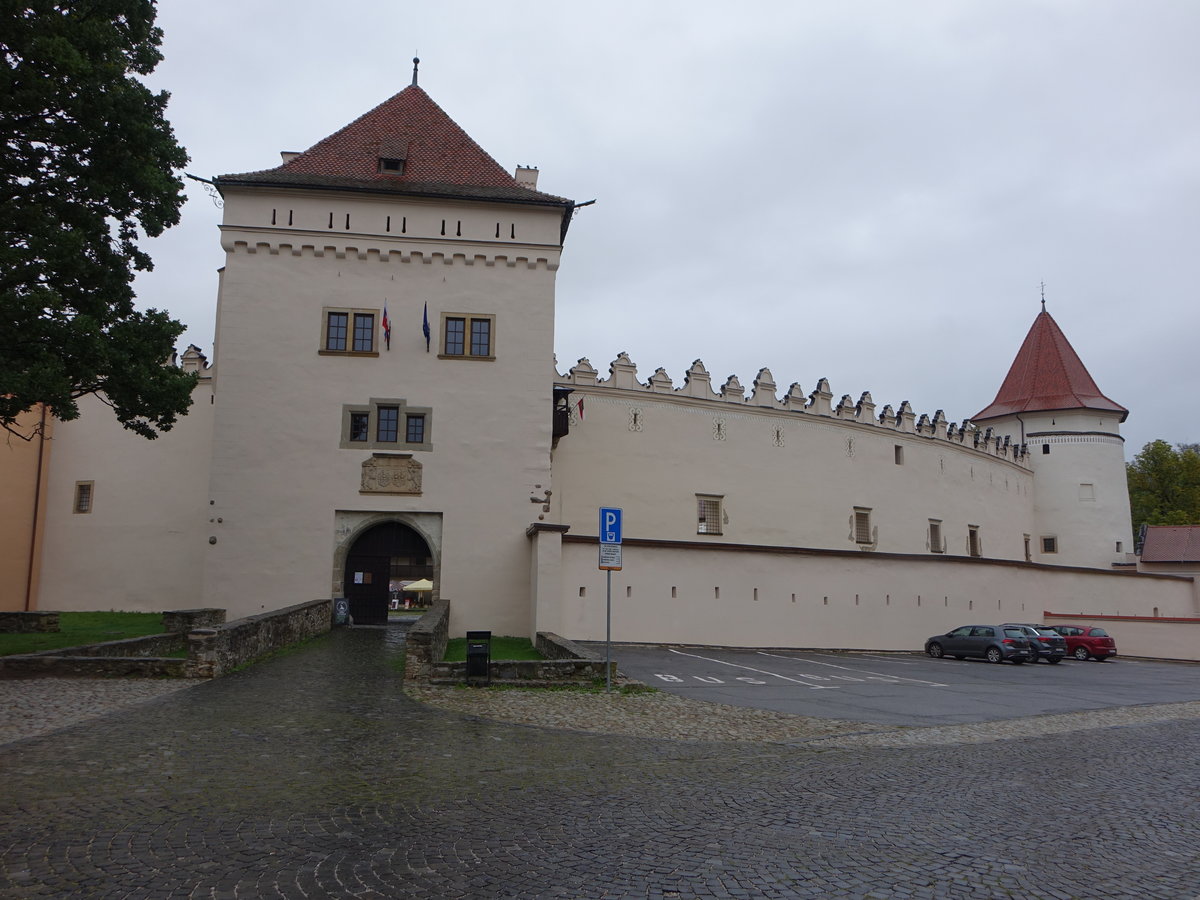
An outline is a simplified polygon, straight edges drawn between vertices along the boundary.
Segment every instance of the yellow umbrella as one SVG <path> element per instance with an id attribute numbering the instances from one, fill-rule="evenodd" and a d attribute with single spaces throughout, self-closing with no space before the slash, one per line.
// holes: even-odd
<path id="1" fill-rule="evenodd" d="M 433 587 L 433 583 L 428 579 L 422 579 L 410 583 L 404 586 L 403 591 L 409 591 L 422 592 L 431 591 Z"/>

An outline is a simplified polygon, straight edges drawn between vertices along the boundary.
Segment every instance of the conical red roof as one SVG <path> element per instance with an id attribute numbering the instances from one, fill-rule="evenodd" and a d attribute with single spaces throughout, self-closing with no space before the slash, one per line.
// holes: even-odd
<path id="1" fill-rule="evenodd" d="M 279 167 L 257 172 L 220 176 L 218 184 L 263 184 L 410 193 L 561 205 L 569 201 L 522 186 L 438 106 L 421 87 L 411 85 Z M 403 173 L 380 171 L 380 159 L 403 160 Z"/>
<path id="2" fill-rule="evenodd" d="M 1120 413 L 1120 420 L 1124 421 L 1128 413 L 1126 409 L 1103 395 L 1054 319 L 1044 309 L 1036 318 L 993 402 L 971 419 L 975 422 L 1028 411 L 1042 411 L 1076 409 L 1100 410 Z"/>

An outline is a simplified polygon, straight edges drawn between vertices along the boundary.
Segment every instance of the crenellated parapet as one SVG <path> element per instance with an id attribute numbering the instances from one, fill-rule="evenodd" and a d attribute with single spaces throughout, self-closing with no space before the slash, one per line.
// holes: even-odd
<path id="1" fill-rule="evenodd" d="M 659 367 L 646 382 L 639 380 L 637 366 L 623 350 L 610 364 L 608 377 L 603 379 L 587 358 L 582 358 L 563 375 L 555 370 L 557 382 L 598 393 L 609 390 L 655 395 L 655 399 L 713 406 L 714 413 L 738 405 L 748 411 L 769 411 L 779 415 L 799 415 L 811 420 L 831 420 L 841 424 L 882 430 L 948 443 L 1029 467 L 1027 447 L 995 433 L 991 428 L 979 429 L 967 420 L 960 423 L 949 422 L 941 408 L 931 414 L 916 414 L 908 401 L 903 401 L 897 409 L 888 403 L 879 409 L 870 392 L 863 392 L 856 401 L 850 394 L 844 394 L 836 404 L 828 380 L 821 377 L 811 392 L 806 393 L 799 383 L 792 383 L 781 397 L 770 369 L 760 369 L 748 394 L 736 375 L 729 376 L 717 391 L 713 387 L 712 376 L 700 359 L 695 360 L 685 374 L 682 385 L 677 387 L 664 368 Z"/>

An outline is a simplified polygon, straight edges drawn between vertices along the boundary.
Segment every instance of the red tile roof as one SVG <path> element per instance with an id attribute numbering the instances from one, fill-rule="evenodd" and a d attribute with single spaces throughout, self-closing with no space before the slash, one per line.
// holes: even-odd
<path id="1" fill-rule="evenodd" d="M 562 205 L 571 201 L 522 186 L 467 134 L 418 85 L 411 85 L 278 168 L 256 172 L 221 176 L 217 184 L 274 184 L 421 194 Z M 379 172 L 381 158 L 405 160 L 403 174 Z"/>
<path id="2" fill-rule="evenodd" d="M 1147 526 L 1141 556 L 1142 562 L 1200 562 L 1200 526 Z"/>
<path id="3" fill-rule="evenodd" d="M 995 398 L 990 405 L 971 419 L 976 422 L 1022 412 L 1073 409 L 1101 410 L 1120 413 L 1120 421 L 1124 421 L 1128 414 L 1127 410 L 1102 394 L 1082 362 L 1053 318 L 1044 309 L 1036 318 Z"/>

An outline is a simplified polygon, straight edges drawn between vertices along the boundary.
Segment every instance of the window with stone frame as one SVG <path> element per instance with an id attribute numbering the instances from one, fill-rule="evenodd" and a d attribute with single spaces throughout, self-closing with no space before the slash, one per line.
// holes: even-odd
<path id="1" fill-rule="evenodd" d="M 495 358 L 495 315 L 481 314 L 444 313 L 442 318 L 440 358 L 491 360 Z"/>
<path id="2" fill-rule="evenodd" d="M 706 495 L 696 494 L 697 506 L 697 534 L 714 534 L 719 535 L 723 533 L 723 495 Z"/>
<path id="3" fill-rule="evenodd" d="M 378 449 L 400 451 L 432 451 L 432 408 L 411 406 L 403 398 L 372 398 L 368 403 L 343 405 L 340 447 L 346 449 Z"/>
<path id="4" fill-rule="evenodd" d="M 379 309 L 326 308 L 323 312 L 321 337 L 318 352 L 322 355 L 366 356 L 375 357 L 379 356 L 377 338 Z"/>

